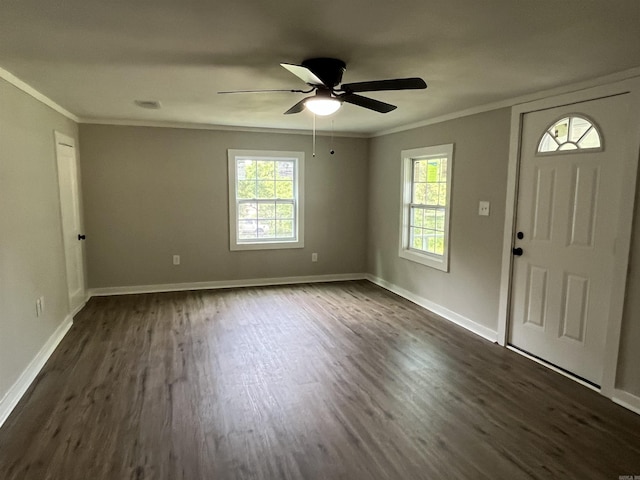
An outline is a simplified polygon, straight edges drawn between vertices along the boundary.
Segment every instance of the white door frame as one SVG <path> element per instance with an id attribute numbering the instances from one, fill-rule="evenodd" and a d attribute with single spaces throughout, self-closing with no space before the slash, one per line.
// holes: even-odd
<path id="1" fill-rule="evenodd" d="M 56 171 L 58 176 L 58 145 L 61 144 L 73 147 L 75 153 L 74 158 L 76 164 L 75 167 L 77 180 L 76 184 L 78 188 L 78 197 L 79 219 L 81 231 L 83 227 L 83 219 L 81 199 L 81 190 L 80 175 L 76 143 L 75 139 L 58 131 L 54 131 L 56 163 Z M 83 298 L 79 306 L 73 308 L 69 292 L 69 288 L 66 257 L 67 253 L 66 244 L 67 240 L 65 236 L 64 228 L 61 228 L 64 254 L 65 254 L 65 277 L 67 284 L 67 300 L 69 312 L 72 317 L 81 310 L 87 300 L 86 275 L 86 263 L 84 249 L 82 247 L 82 263 L 81 267 L 83 272 Z M 61 226 L 63 225 L 61 200 L 59 197 L 60 209 L 60 216 Z"/>
<path id="2" fill-rule="evenodd" d="M 631 111 L 631 120 L 635 132 L 640 132 L 640 76 L 627 80 L 577 91 L 517 105 L 512 108 L 507 188 L 500 291 L 498 329 L 498 343 L 503 346 L 507 346 L 508 336 L 513 259 L 512 250 L 514 243 L 521 142 L 523 117 L 527 113 L 625 93 L 629 93 L 633 107 Z M 600 393 L 611 399 L 615 393 L 615 383 L 626 282 L 631 239 L 638 164 L 638 154 L 640 150 L 640 134 L 629 139 L 631 151 L 636 152 L 634 156 L 628 155 L 624 164 L 624 182 L 621 186 L 621 207 L 617 223 L 618 235 L 614 257 L 612 294 L 608 322 L 602 383 Z"/>

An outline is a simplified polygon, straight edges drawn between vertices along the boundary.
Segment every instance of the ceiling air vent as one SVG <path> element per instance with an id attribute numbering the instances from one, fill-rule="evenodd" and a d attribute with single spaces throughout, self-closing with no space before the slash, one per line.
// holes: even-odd
<path id="1" fill-rule="evenodd" d="M 135 100 L 134 103 L 138 106 L 142 108 L 149 109 L 160 109 L 161 105 L 159 101 L 151 100 Z"/>

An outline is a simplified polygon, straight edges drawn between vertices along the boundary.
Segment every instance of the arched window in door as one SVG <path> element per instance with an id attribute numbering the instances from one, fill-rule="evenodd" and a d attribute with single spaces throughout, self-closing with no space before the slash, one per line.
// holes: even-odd
<path id="1" fill-rule="evenodd" d="M 546 129 L 541 138 L 539 143 L 537 152 L 541 154 L 558 152 L 562 151 L 601 150 L 602 148 L 601 134 L 595 124 L 591 121 L 583 116 L 577 115 L 564 117 L 555 122 Z"/>

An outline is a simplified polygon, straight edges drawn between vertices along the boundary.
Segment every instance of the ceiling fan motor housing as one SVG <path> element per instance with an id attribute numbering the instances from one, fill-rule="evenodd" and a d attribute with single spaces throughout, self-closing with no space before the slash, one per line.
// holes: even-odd
<path id="1" fill-rule="evenodd" d="M 313 58 L 302 61 L 302 66 L 307 68 L 317 76 L 326 86 L 331 88 L 335 87 L 341 83 L 343 74 L 346 69 L 346 63 L 338 59 L 328 58 Z"/>

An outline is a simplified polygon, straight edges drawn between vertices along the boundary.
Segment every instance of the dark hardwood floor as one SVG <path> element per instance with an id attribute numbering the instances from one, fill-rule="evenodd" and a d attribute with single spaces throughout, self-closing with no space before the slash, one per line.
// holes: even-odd
<path id="1" fill-rule="evenodd" d="M 0 478 L 4 480 L 51 479 L 59 480 L 142 479 L 166 480 L 287 479 L 618 479 L 620 475 L 640 475 L 640 418 L 588 389 L 514 353 L 486 341 L 365 281 L 340 283 L 121 296 L 93 298 L 75 319 L 75 324 L 0 432 Z"/>

